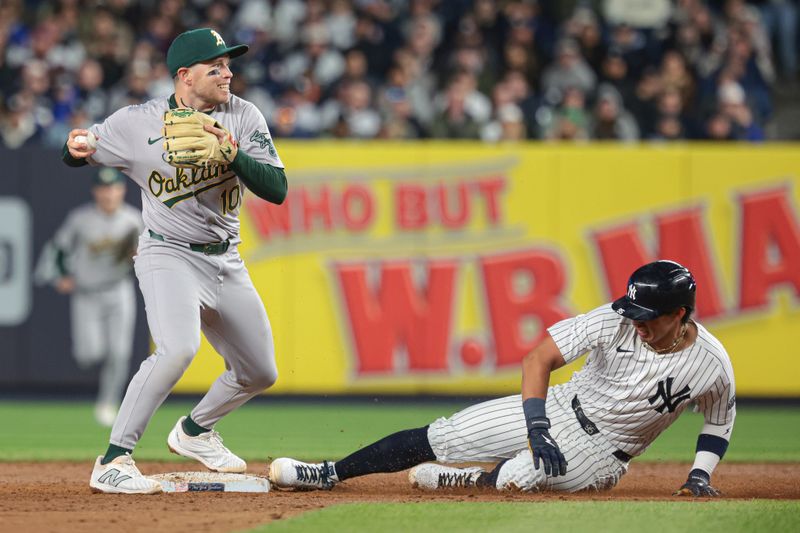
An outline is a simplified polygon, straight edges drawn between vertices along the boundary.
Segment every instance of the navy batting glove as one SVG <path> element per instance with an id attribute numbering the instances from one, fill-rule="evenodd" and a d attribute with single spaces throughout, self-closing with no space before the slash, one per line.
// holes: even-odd
<path id="1" fill-rule="evenodd" d="M 528 439 L 530 448 L 533 456 L 534 466 L 537 470 L 540 466 L 540 459 L 545 473 L 549 476 L 556 477 L 560 475 L 565 475 L 567 471 L 567 462 L 556 443 L 549 434 L 550 423 L 548 418 L 537 418 L 528 421 Z"/>
<path id="2" fill-rule="evenodd" d="M 718 496 L 722 493 L 710 485 L 710 476 L 704 471 L 699 469 L 695 469 L 690 472 L 688 479 L 685 484 L 672 495 L 677 496 L 710 497 Z"/>

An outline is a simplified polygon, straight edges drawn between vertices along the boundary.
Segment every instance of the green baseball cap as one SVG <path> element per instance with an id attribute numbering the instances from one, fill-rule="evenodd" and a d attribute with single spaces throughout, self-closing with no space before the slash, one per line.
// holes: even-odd
<path id="1" fill-rule="evenodd" d="M 125 176 L 114 168 L 104 167 L 97 172 L 94 177 L 93 182 L 94 186 L 101 186 L 112 185 L 118 183 L 124 183 L 125 179 Z"/>
<path id="2" fill-rule="evenodd" d="M 219 57 L 226 54 L 233 58 L 243 55 L 250 48 L 246 45 L 236 45 L 228 47 L 218 32 L 210 28 L 199 28 L 182 33 L 173 40 L 167 52 L 167 63 L 171 76 L 175 76 L 180 68 L 188 67 L 197 63 Z"/>

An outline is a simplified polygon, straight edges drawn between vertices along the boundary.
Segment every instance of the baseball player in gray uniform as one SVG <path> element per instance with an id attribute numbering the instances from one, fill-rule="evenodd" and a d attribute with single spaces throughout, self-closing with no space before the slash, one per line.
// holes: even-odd
<path id="1" fill-rule="evenodd" d="M 523 361 L 522 394 L 481 403 L 424 427 L 395 433 L 338 461 L 308 464 L 289 458 L 276 459 L 270 466 L 270 478 L 277 487 L 328 488 L 345 479 L 376 472 L 394 472 L 418 465 L 409 472 L 409 480 L 417 487 L 434 490 L 454 487 L 487 486 L 501 490 L 554 491 L 604 490 L 614 487 L 627 470 L 630 460 L 642 453 L 690 404 L 705 415 L 705 423 L 697 440 L 696 457 L 687 481 L 675 494 L 714 497 L 719 492 L 710 485 L 710 477 L 727 448 L 735 417 L 735 386 L 731 362 L 722 344 L 691 316 L 695 303 L 695 281 L 688 270 L 675 262 L 662 260 L 644 265 L 631 275 L 626 296 L 588 312 L 552 325 L 547 336 Z M 547 388 L 551 372 L 588 352 L 586 363 L 567 383 Z M 500 462 L 489 472 L 478 467 L 454 468 L 424 461 L 452 462 Z"/>
<path id="2" fill-rule="evenodd" d="M 265 309 L 239 254 L 239 212 L 246 189 L 268 202 L 282 203 L 287 193 L 287 180 L 262 113 L 251 103 L 230 94 L 230 60 L 247 52 L 247 45 L 228 46 L 215 30 L 204 28 L 184 32 L 173 40 L 167 54 L 167 64 L 174 78 L 175 94 L 119 109 L 101 124 L 71 131 L 64 150 L 64 162 L 75 167 L 88 163 L 118 168 L 142 188 L 144 226 L 134 264 L 155 349 L 132 378 L 111 431 L 109 447 L 104 455 L 97 458 L 90 479 L 91 490 L 109 493 L 160 493 L 160 484 L 143 476 L 130 456 L 152 416 L 190 364 L 200 346 L 200 330 L 225 360 L 226 369 L 188 416 L 180 418 L 168 436 L 168 446 L 174 453 L 197 460 L 211 470 L 222 472 L 244 472 L 247 464 L 224 446 L 214 426 L 222 417 L 275 383 L 277 377 L 272 332 Z M 182 137 L 184 130 L 192 129 L 194 138 Z"/>
<path id="3" fill-rule="evenodd" d="M 53 239 L 57 276 L 55 286 L 59 292 L 70 295 L 73 354 L 80 367 L 85 369 L 102 361 L 98 393 L 94 413 L 98 423 L 109 427 L 113 424 L 128 376 L 129 361 L 131 357 L 136 311 L 135 293 L 131 273 L 136 241 L 143 228 L 140 211 L 134 207 L 124 203 L 125 184 L 123 175 L 111 168 L 103 168 L 95 174 L 93 190 L 94 202 L 79 207 L 71 211 Z"/>

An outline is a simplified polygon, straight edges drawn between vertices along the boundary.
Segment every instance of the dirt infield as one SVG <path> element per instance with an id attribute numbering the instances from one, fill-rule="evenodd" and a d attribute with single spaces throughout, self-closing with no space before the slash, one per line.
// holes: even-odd
<path id="1" fill-rule="evenodd" d="M 3 531 L 48 532 L 86 532 L 103 531 L 148 532 L 168 530 L 172 533 L 207 531 L 233 531 L 251 528 L 260 524 L 341 503 L 362 502 L 494 501 L 569 500 L 649 500 L 668 499 L 671 491 L 681 485 L 688 471 L 688 465 L 635 463 L 617 487 L 610 492 L 574 494 L 527 494 L 461 490 L 456 492 L 423 493 L 410 487 L 405 473 L 368 476 L 343 483 L 330 492 L 310 492 L 302 493 L 275 491 L 268 494 L 176 493 L 151 496 L 139 496 L 92 494 L 87 484 L 92 463 L 0 463 L 0 521 Z M 739 499 L 763 498 L 776 499 L 800 499 L 800 464 L 723 464 L 715 474 L 714 484 L 723 491 L 726 498 Z M 197 469 L 193 463 L 138 463 L 144 474 Z M 266 473 L 266 464 L 255 464 L 250 467 L 250 473 Z"/>

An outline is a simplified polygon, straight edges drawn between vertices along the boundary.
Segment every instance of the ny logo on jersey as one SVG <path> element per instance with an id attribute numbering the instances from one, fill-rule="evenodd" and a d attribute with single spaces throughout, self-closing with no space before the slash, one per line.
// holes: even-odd
<path id="1" fill-rule="evenodd" d="M 658 389 L 656 394 L 648 399 L 651 405 L 655 404 L 660 398 L 665 402 L 654 409 L 661 414 L 666 408 L 670 414 L 675 411 L 678 405 L 690 397 L 690 387 L 687 385 L 680 391 L 673 395 L 672 392 L 672 385 L 675 378 L 669 376 L 665 381 L 663 380 L 658 383 Z"/>
<path id="2" fill-rule="evenodd" d="M 636 299 L 636 294 L 637 290 L 635 285 L 631 284 L 628 288 L 627 295 L 629 299 L 634 300 Z"/>

